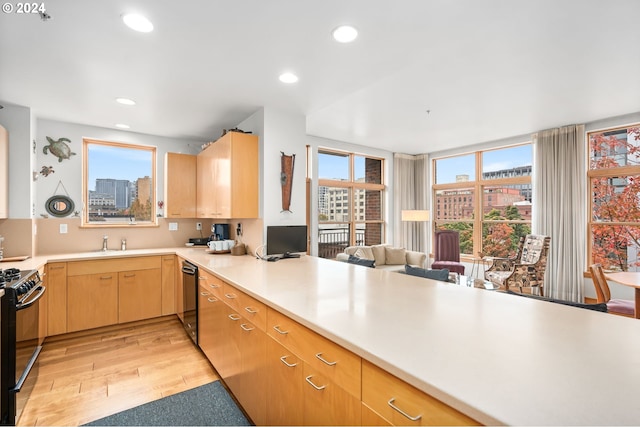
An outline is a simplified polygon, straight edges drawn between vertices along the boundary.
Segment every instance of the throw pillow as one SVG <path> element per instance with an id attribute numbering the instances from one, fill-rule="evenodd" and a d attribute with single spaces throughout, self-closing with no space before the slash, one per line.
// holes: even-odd
<path id="1" fill-rule="evenodd" d="M 369 247 L 359 247 L 353 255 L 362 259 L 372 260 L 376 260 L 375 259 L 372 249 Z"/>
<path id="2" fill-rule="evenodd" d="M 386 263 L 385 251 L 385 247 L 389 245 L 375 245 L 371 246 L 372 253 L 373 253 L 376 265 L 380 266 L 381 265 L 385 265 Z"/>
<path id="3" fill-rule="evenodd" d="M 385 263 L 388 265 L 401 265 L 406 264 L 406 249 L 402 248 L 385 247 Z"/>
<path id="4" fill-rule="evenodd" d="M 444 282 L 448 281 L 449 271 L 448 269 L 431 269 L 431 270 L 415 267 L 409 265 L 405 265 L 405 272 L 410 275 L 427 278 L 435 280 L 444 281 Z"/>
<path id="5" fill-rule="evenodd" d="M 347 262 L 351 264 L 353 264 L 360 265 L 372 268 L 376 267 L 375 266 L 375 262 L 374 260 L 370 260 L 364 259 L 351 255 L 350 254 Z"/>

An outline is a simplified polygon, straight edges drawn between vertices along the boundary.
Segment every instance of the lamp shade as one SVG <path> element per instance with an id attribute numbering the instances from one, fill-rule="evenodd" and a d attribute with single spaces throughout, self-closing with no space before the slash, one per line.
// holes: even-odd
<path id="1" fill-rule="evenodd" d="M 401 210 L 401 221 L 428 221 L 430 216 L 428 210 Z"/>

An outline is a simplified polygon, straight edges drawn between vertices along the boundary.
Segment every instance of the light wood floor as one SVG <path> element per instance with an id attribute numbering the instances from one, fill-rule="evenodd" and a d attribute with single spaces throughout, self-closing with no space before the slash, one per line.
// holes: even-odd
<path id="1" fill-rule="evenodd" d="M 18 425 L 76 426 L 170 395 L 190 389 L 217 380 L 218 376 L 206 358 L 190 340 L 176 315 L 161 318 L 93 330 L 89 332 L 71 334 L 46 340 L 39 358 L 38 374 L 29 399 L 19 420 Z"/>

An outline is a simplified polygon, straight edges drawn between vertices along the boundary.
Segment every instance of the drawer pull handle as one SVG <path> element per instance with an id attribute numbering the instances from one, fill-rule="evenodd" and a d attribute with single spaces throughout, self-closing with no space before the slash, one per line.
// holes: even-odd
<path id="1" fill-rule="evenodd" d="M 285 335 L 289 333 L 288 331 L 284 331 L 280 329 L 279 325 L 277 325 L 273 327 L 274 330 L 280 334 Z"/>
<path id="2" fill-rule="evenodd" d="M 422 415 L 418 415 L 414 417 L 408 414 L 401 409 L 394 405 L 395 399 L 396 398 L 391 398 L 388 402 L 388 404 L 391 408 L 395 410 L 407 418 L 412 421 L 416 421 L 421 419 Z"/>
<path id="3" fill-rule="evenodd" d="M 207 301 L 213 303 L 218 301 L 219 300 L 214 297 L 209 297 L 208 299 L 207 297 Z"/>
<path id="4" fill-rule="evenodd" d="M 216 284 L 211 284 L 209 285 L 210 287 L 215 289 L 220 288 L 220 285 Z"/>
<path id="5" fill-rule="evenodd" d="M 254 308 L 249 307 L 245 307 L 245 309 L 248 313 L 253 314 L 257 314 L 258 312 L 259 311 L 252 309 Z"/>
<path id="6" fill-rule="evenodd" d="M 201 280 L 205 280 L 208 279 L 204 276 L 198 276 L 198 279 Z"/>
<path id="7" fill-rule="evenodd" d="M 124 274 L 124 277 L 127 278 L 135 277 L 137 275 L 134 273 L 130 274 Z"/>
<path id="8" fill-rule="evenodd" d="M 337 364 L 337 362 L 330 362 L 325 359 L 322 357 L 322 353 L 317 353 L 315 356 L 321 361 L 326 364 L 330 366 L 333 366 Z"/>
<path id="9" fill-rule="evenodd" d="M 229 299 L 235 299 L 237 296 L 236 295 L 231 293 L 227 293 L 226 295 L 225 293 L 225 297 Z"/>
<path id="10" fill-rule="evenodd" d="M 240 317 L 242 316 L 240 316 L 236 314 L 232 314 L 228 315 L 228 316 L 231 320 L 236 321 L 242 318 Z"/>
<path id="11" fill-rule="evenodd" d="M 202 291 L 200 294 L 200 295 L 205 296 L 211 295 L 209 294 L 211 293 L 204 291 Z"/>
<path id="12" fill-rule="evenodd" d="M 289 363 L 286 361 L 287 355 L 283 356 L 279 359 L 288 367 L 293 367 L 297 366 L 297 363 Z"/>
<path id="13" fill-rule="evenodd" d="M 102 276 L 101 275 L 100 280 L 108 280 L 112 279 L 112 276 Z"/>
<path id="14" fill-rule="evenodd" d="M 305 379 L 307 382 L 317 390 L 322 390 L 326 388 L 326 385 L 318 386 L 311 381 L 312 376 L 307 376 Z"/>
<path id="15" fill-rule="evenodd" d="M 255 327 L 248 327 L 247 324 L 241 324 L 240 327 L 245 331 L 251 331 L 255 329 Z"/>

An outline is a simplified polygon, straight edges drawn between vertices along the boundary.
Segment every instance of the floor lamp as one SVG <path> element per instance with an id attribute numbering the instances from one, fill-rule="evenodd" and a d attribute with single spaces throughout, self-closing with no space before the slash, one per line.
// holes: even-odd
<path id="1" fill-rule="evenodd" d="M 429 221 L 430 215 L 429 210 L 401 210 L 401 220 L 404 222 L 421 222 L 425 223 Z M 412 247 L 411 250 L 424 251 L 427 255 L 427 265 L 429 256 L 428 253 L 428 249 L 426 227 L 425 225 L 423 232 L 422 240 L 425 246 L 424 250 L 421 248 Z"/>

